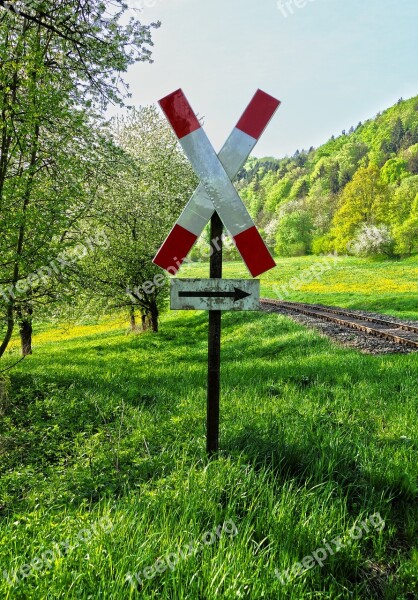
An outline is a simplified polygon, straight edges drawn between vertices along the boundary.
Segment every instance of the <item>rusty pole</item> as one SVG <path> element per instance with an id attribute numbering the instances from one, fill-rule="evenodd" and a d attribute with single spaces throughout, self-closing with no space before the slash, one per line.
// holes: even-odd
<path id="1" fill-rule="evenodd" d="M 218 452 L 219 440 L 219 415 L 220 393 L 220 361 L 221 339 L 221 311 L 212 309 L 209 313 L 208 356 L 208 381 L 207 404 L 207 443 L 206 447 L 208 455 L 211 456 Z M 210 246 L 211 244 L 210 269 L 210 278 L 222 278 L 222 246 L 223 224 L 216 211 L 211 218 Z"/>

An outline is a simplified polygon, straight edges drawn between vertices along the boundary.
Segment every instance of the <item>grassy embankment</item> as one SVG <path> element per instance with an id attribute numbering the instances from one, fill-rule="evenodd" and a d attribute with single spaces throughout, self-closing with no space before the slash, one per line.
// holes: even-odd
<path id="1" fill-rule="evenodd" d="M 369 356 L 339 347 L 283 317 L 272 314 L 224 314 L 222 389 L 222 452 L 219 460 L 208 462 L 204 454 L 207 315 L 200 313 L 170 313 L 163 318 L 161 333 L 127 336 L 122 327 L 84 331 L 82 327 L 64 332 L 43 332 L 35 342 L 35 354 L 12 372 L 13 389 L 9 402 L 4 404 L 0 433 L 0 574 L 18 571 L 15 586 L 0 577 L 0 597 L 21 599 L 92 598 L 236 599 L 319 598 L 323 599 L 412 598 L 418 593 L 417 507 L 417 355 Z M 126 581 L 126 574 L 141 571 L 190 542 L 196 542 L 230 518 L 237 527 L 237 536 L 224 536 L 174 566 L 143 581 L 140 594 Z M 289 583 L 282 584 L 276 576 L 340 536 L 344 547 Z M 344 304 L 328 290 L 311 296 L 311 301 Z M 412 316 L 417 311 L 402 297 L 395 311 Z M 377 295 L 384 311 L 393 311 L 391 296 Z M 372 527 L 367 518 L 378 512 L 386 527 Z M 224 275 L 240 276 L 234 264 Z M 375 311 L 371 294 L 361 293 Z M 350 529 L 357 524 L 356 539 L 350 539 Z M 269 282 L 266 276 L 263 291 L 267 295 Z M 72 549 L 62 549 L 67 540 Z"/>

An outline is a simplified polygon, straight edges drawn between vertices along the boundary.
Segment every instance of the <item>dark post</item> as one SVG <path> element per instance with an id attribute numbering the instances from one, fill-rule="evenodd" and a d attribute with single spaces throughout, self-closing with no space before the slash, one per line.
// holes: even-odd
<path id="1" fill-rule="evenodd" d="M 221 333 L 221 310 L 209 311 L 208 361 L 208 383 L 207 406 L 207 452 L 210 456 L 218 452 L 219 432 L 219 413 L 220 391 L 220 355 Z M 210 237 L 211 241 L 210 274 L 210 278 L 222 278 L 222 246 L 223 224 L 216 211 L 211 218 L 211 230 Z"/>

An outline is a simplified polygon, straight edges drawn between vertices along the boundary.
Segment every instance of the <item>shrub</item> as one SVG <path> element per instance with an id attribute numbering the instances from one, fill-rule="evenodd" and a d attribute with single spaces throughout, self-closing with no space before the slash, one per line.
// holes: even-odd
<path id="1" fill-rule="evenodd" d="M 331 253 L 334 249 L 334 241 L 330 235 L 326 233 L 326 235 L 320 237 L 313 240 L 312 245 L 312 253 L 316 255 L 327 254 Z"/>

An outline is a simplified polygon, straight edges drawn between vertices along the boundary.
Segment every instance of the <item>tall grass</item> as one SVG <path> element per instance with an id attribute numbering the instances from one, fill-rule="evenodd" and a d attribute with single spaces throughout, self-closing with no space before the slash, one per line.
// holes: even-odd
<path id="1" fill-rule="evenodd" d="M 276 314 L 228 313 L 223 316 L 221 452 L 217 461 L 205 457 L 207 315 L 203 313 L 172 313 L 164 318 L 160 334 L 129 336 L 119 329 L 82 336 L 82 330 L 64 340 L 35 342 L 36 353 L 12 372 L 12 391 L 0 431 L 0 572 L 9 576 L 0 578 L 0 597 L 21 599 L 66 598 L 149 598 L 205 600 L 224 599 L 365 599 L 369 598 L 412 599 L 418 593 L 417 564 L 417 355 L 371 357 L 340 347 Z M 386 524 L 382 531 L 372 527 L 325 561 L 287 583 L 276 576 L 338 536 L 347 537 L 351 528 L 377 513 Z M 169 568 L 132 586 L 128 578 L 210 533 L 229 519 L 237 526 L 237 536 L 225 535 Z"/>

